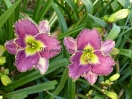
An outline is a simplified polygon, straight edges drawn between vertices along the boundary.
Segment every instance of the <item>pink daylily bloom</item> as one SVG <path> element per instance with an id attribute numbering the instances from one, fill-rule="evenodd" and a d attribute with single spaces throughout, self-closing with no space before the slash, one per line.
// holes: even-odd
<path id="1" fill-rule="evenodd" d="M 39 32 L 40 33 L 50 33 L 50 31 L 49 22 L 46 20 L 42 20 L 44 21 L 40 21 L 38 26 Z"/>
<path id="2" fill-rule="evenodd" d="M 103 42 L 102 41 L 101 51 L 105 54 L 103 55 L 107 55 L 111 52 L 115 45 L 115 42 L 112 40 L 107 40 Z"/>
<path id="3" fill-rule="evenodd" d="M 40 22 L 38 26 L 36 25 L 31 21 L 27 19 L 24 19 L 20 20 L 14 24 L 15 30 L 16 38 L 12 40 L 6 41 L 5 46 L 8 52 L 12 54 L 15 54 L 15 65 L 20 72 L 24 72 L 33 68 L 38 69 L 42 75 L 43 74 L 47 71 L 48 68 L 49 58 L 51 58 L 58 54 L 61 48 L 60 43 L 56 38 L 57 37 L 50 36 L 49 33 L 50 31 L 48 21 L 44 20 Z M 53 49 L 58 51 L 52 51 L 52 52 L 49 50 L 53 50 Z"/>
<path id="4" fill-rule="evenodd" d="M 70 57 L 71 64 L 68 66 L 69 70 L 69 75 L 72 79 L 76 80 L 81 76 L 85 78 L 91 85 L 95 83 L 97 79 L 98 75 L 107 75 L 111 73 L 115 64 L 114 60 L 109 54 L 114 47 L 115 46 L 115 42 L 111 40 L 102 41 L 100 36 L 97 30 L 95 29 L 91 30 L 87 29 L 83 29 L 85 30 L 82 30 L 76 39 L 76 42 L 73 38 L 69 37 L 65 37 L 64 40 L 64 45 L 65 45 L 67 49 L 72 49 L 77 50 L 73 53 L 70 54 L 74 54 Z"/>

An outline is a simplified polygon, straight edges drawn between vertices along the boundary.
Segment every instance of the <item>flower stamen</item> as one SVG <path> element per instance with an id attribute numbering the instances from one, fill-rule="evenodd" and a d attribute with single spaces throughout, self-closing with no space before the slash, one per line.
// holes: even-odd
<path id="1" fill-rule="evenodd" d="M 80 60 L 81 62 L 81 64 L 90 64 L 97 63 L 98 62 L 98 58 L 94 53 L 94 51 L 92 47 L 90 46 L 89 46 L 85 48 L 82 55 Z"/>

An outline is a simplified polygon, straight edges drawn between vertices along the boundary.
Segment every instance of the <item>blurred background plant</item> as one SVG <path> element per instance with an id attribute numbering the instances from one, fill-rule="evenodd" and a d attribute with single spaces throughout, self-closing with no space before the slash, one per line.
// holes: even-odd
<path id="1" fill-rule="evenodd" d="M 15 57 L 6 51 L 4 53 L 3 48 L 5 47 L 0 47 L 0 75 L 1 79 L 0 88 L 0 98 L 9 99 L 108 99 L 108 97 L 112 99 L 131 99 L 132 95 L 132 36 L 131 31 L 132 33 L 132 2 L 129 0 L 0 0 L 0 45 L 4 46 L 6 41 L 14 38 L 14 31 L 13 24 L 17 21 L 22 18 L 31 18 L 34 22 L 38 23 L 40 21 L 44 19 L 48 20 L 50 25 L 51 33 L 55 36 L 62 42 L 64 37 L 69 36 L 76 37 L 82 29 L 86 28 L 90 29 L 97 28 L 101 35 L 103 40 L 111 39 L 116 42 L 116 48 L 112 51 L 111 56 L 116 60 L 116 64 L 112 73 L 108 76 L 100 76 L 95 84 L 91 86 L 85 79 L 81 78 L 74 82 L 72 80 L 68 75 L 68 71 L 67 67 L 69 64 L 69 58 L 70 56 L 63 46 L 61 53 L 54 58 L 50 59 L 48 71 L 43 75 L 42 75 L 37 71 L 33 69 L 33 70 L 21 73 L 17 71 L 16 67 L 13 65 Z M 126 16 L 115 20 L 111 22 L 105 20 L 106 15 L 109 17 L 121 9 L 125 9 L 129 10 Z M 119 74 L 120 78 L 110 81 L 110 77 L 115 74 Z M 120 13 L 124 13 L 124 11 Z"/>

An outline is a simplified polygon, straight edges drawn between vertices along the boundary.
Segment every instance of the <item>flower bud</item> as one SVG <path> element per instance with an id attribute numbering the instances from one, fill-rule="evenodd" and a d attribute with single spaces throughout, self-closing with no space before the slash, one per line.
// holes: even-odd
<path id="1" fill-rule="evenodd" d="M 122 9 L 113 14 L 115 17 L 116 15 L 116 18 L 117 20 L 122 19 L 127 17 L 129 13 L 129 9 Z"/>
<path id="2" fill-rule="evenodd" d="M 90 96 L 93 92 L 93 90 L 91 90 L 87 93 L 89 93 Z"/>
<path id="3" fill-rule="evenodd" d="M 3 99 L 2 95 L 1 97 L 0 95 L 0 99 Z"/>
<path id="4" fill-rule="evenodd" d="M 5 51 L 5 49 L 1 44 L 0 47 L 0 56 L 2 56 L 2 55 Z"/>
<path id="5" fill-rule="evenodd" d="M 110 81 L 114 81 L 118 79 L 120 76 L 121 75 L 117 73 L 117 74 L 112 75 L 109 79 Z"/>
<path id="6" fill-rule="evenodd" d="M 3 74 L 8 75 L 9 73 L 9 69 L 4 69 Z"/>
<path id="7" fill-rule="evenodd" d="M 108 18 L 108 22 L 112 22 L 111 23 L 115 22 L 120 19 L 126 18 L 128 16 L 129 12 L 129 10 L 127 9 L 122 9 L 118 11 L 113 14 Z"/>
<path id="8" fill-rule="evenodd" d="M 106 23 L 108 19 L 108 15 L 105 15 L 103 18 L 103 19 Z"/>
<path id="9" fill-rule="evenodd" d="M 121 51 L 119 49 L 115 48 L 114 47 L 110 53 L 110 55 L 115 55 L 119 53 Z"/>
<path id="10" fill-rule="evenodd" d="M 103 83 L 105 84 L 109 84 L 110 82 L 111 81 L 107 80 Z"/>
<path id="11" fill-rule="evenodd" d="M 2 56 L 0 58 L 0 65 L 3 65 L 6 61 L 6 57 Z"/>
<path id="12" fill-rule="evenodd" d="M 4 83 L 2 84 L 6 86 L 7 85 L 11 83 L 11 82 L 10 78 L 6 75 L 2 74 L 4 75 L 1 75 L 1 82 Z"/>
<path id="13" fill-rule="evenodd" d="M 105 89 L 104 94 L 106 94 L 109 98 L 114 99 L 118 99 L 117 94 L 115 92 L 107 91 Z"/>
<path id="14" fill-rule="evenodd" d="M 107 19 L 108 22 L 113 23 L 117 21 L 116 18 L 116 16 L 112 15 Z"/>

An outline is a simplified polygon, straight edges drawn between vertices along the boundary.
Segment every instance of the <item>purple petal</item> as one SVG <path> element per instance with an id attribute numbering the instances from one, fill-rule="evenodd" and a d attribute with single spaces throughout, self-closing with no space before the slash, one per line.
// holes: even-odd
<path id="1" fill-rule="evenodd" d="M 35 55 L 28 56 L 26 55 L 24 50 L 19 50 L 16 55 L 16 58 L 15 65 L 20 72 L 24 72 L 28 70 L 30 70 L 38 63 L 39 59 L 39 57 L 40 57 L 38 53 L 34 54 Z"/>
<path id="2" fill-rule="evenodd" d="M 90 71 L 83 77 L 92 85 L 96 82 L 98 75 L 94 73 L 93 73 Z"/>
<path id="3" fill-rule="evenodd" d="M 61 50 L 60 42 L 55 38 L 57 37 L 48 36 L 50 35 L 43 33 L 39 33 L 41 34 L 36 35 L 35 39 L 41 41 L 45 46 L 45 48 L 41 48 L 42 50 L 40 53 L 41 57 L 51 58 L 58 54 Z"/>
<path id="4" fill-rule="evenodd" d="M 114 47 L 115 46 L 115 42 L 112 40 L 107 40 L 103 42 L 101 46 L 101 51 L 102 51 L 104 55 L 108 55 Z"/>
<path id="5" fill-rule="evenodd" d="M 92 65 L 86 64 L 88 65 L 84 65 L 80 64 L 80 58 L 82 54 L 82 52 L 76 52 L 75 55 L 73 55 L 70 59 L 70 61 L 73 63 L 68 66 L 69 70 L 69 75 L 72 79 L 76 80 L 81 76 L 82 76 L 88 72 L 90 70 L 91 66 Z"/>
<path id="6" fill-rule="evenodd" d="M 95 64 L 92 64 L 91 68 L 91 72 L 95 73 L 99 75 L 107 75 L 111 73 L 113 69 L 112 66 L 116 65 L 115 64 L 114 60 L 112 60 L 114 59 L 109 56 L 105 56 L 99 51 L 95 51 L 97 52 L 93 52 L 99 57 L 99 63 Z"/>
<path id="7" fill-rule="evenodd" d="M 91 30 L 87 29 L 85 29 L 81 31 L 77 38 L 77 46 L 78 50 L 84 50 L 85 47 L 89 45 L 91 45 L 94 49 L 95 50 L 100 50 L 101 44 L 101 39 L 99 34 L 97 30 L 95 29 Z"/>
<path id="8" fill-rule="evenodd" d="M 47 71 L 48 67 L 49 64 L 48 59 L 44 58 L 41 58 L 40 56 L 38 64 L 34 67 L 37 67 L 35 68 L 39 70 L 41 74 L 43 74 Z"/>
<path id="9" fill-rule="evenodd" d="M 15 44 L 14 39 L 12 40 L 6 41 L 5 46 L 8 52 L 12 54 L 16 54 L 18 46 Z"/>
<path id="10" fill-rule="evenodd" d="M 44 21 L 39 22 L 38 29 L 39 29 L 39 33 L 49 33 L 50 32 L 50 28 L 49 23 L 47 20 L 42 20 Z"/>
<path id="11" fill-rule="evenodd" d="M 65 45 L 68 52 L 72 54 L 76 52 L 77 50 L 77 45 L 76 40 L 71 37 L 65 37 L 64 40 L 64 45 Z"/>
<path id="12" fill-rule="evenodd" d="M 39 33 L 37 26 L 32 22 L 31 21 L 27 19 L 22 19 L 24 20 L 20 20 L 14 24 L 15 30 L 15 32 L 18 37 L 16 41 L 15 41 L 19 46 L 24 47 L 26 46 L 25 41 L 25 39 L 26 35 L 30 35 L 33 36 L 37 34 L 38 33 Z"/>

